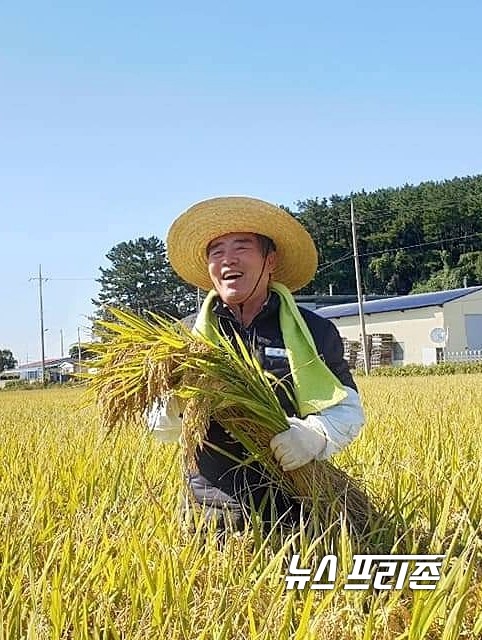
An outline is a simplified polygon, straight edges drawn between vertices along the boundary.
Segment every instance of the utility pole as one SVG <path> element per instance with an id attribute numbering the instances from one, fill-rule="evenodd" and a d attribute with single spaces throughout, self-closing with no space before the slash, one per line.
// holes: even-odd
<path id="1" fill-rule="evenodd" d="M 38 280 L 39 286 L 39 303 L 40 325 L 41 347 L 42 378 L 42 384 L 46 384 L 45 367 L 45 355 L 44 328 L 43 305 L 43 294 L 42 283 L 48 279 L 42 277 L 41 266 L 39 264 L 39 273 L 38 277 L 33 277 L 29 279 L 30 281 L 34 280 Z"/>
<path id="2" fill-rule="evenodd" d="M 61 328 L 60 331 L 60 355 L 63 360 L 64 354 L 63 331 Z M 63 362 L 59 367 L 59 383 L 61 384 L 63 383 L 62 366 Z"/>
<path id="3" fill-rule="evenodd" d="M 80 327 L 77 328 L 78 338 L 78 359 L 79 375 L 81 372 L 81 348 L 80 331 Z"/>
<path id="4" fill-rule="evenodd" d="M 353 246 L 355 271 L 360 324 L 360 331 L 362 339 L 362 343 L 364 362 L 364 366 L 365 374 L 368 375 L 370 370 L 369 363 L 367 345 L 367 341 L 363 308 L 363 302 L 361 280 L 361 275 L 359 262 L 358 247 L 353 200 L 351 197 L 350 202 L 351 223 Z"/>

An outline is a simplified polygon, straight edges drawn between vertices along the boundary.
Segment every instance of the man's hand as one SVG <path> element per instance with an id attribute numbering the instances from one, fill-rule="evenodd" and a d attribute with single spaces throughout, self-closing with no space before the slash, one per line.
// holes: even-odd
<path id="1" fill-rule="evenodd" d="M 318 458 L 326 447 L 327 440 L 322 427 L 317 417 L 318 416 L 310 415 L 303 419 L 292 417 L 288 418 L 289 429 L 276 435 L 271 439 L 270 446 L 276 459 L 284 471 L 292 471 Z"/>

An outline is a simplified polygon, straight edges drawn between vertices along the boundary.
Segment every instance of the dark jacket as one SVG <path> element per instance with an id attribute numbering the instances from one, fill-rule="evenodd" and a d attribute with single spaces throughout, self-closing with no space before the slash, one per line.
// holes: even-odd
<path id="1" fill-rule="evenodd" d="M 212 421 L 203 448 L 197 451 L 198 473 L 190 475 L 190 485 L 196 502 L 215 509 L 225 505 L 231 510 L 251 505 L 259 509 L 262 504 L 264 513 L 268 517 L 274 510 L 277 515 L 288 510 L 297 511 L 292 500 L 279 489 L 262 466 L 257 463 L 239 465 L 249 455 L 245 448 L 217 423 Z M 218 318 L 221 331 L 232 339 L 237 332 L 248 348 L 254 350 L 263 368 L 292 385 L 292 380 L 288 360 L 272 349 L 285 349 L 279 319 L 279 299 L 276 293 L 272 292 L 266 304 L 247 328 L 239 324 L 227 306 L 218 297 L 213 306 L 213 312 Z M 338 331 L 332 322 L 300 306 L 300 311 L 314 339 L 319 355 L 343 385 L 357 390 L 347 364 L 343 357 L 343 345 Z M 295 409 L 280 385 L 276 392 L 284 410 L 288 416 L 296 415 Z M 266 500 L 267 488 L 273 494 Z M 220 453 L 219 448 L 227 454 Z"/>

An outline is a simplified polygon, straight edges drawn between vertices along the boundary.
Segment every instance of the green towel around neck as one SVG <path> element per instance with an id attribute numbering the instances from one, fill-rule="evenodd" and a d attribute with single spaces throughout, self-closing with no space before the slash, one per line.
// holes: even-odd
<path id="1" fill-rule="evenodd" d="M 304 417 L 309 414 L 317 413 L 342 401 L 348 394 L 341 383 L 318 355 L 314 340 L 290 292 L 286 286 L 280 283 L 272 282 L 269 288 L 278 294 L 280 301 L 279 317 L 282 334 L 293 380 L 295 397 L 298 405 L 299 416 Z M 217 319 L 212 311 L 212 305 L 214 298 L 219 294 L 214 290 L 210 290 L 202 305 L 192 332 L 200 334 L 215 342 L 218 326 Z"/>

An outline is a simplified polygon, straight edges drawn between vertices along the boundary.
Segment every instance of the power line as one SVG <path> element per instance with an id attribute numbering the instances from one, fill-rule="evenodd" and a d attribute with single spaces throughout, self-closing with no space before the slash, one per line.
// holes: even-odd
<path id="1" fill-rule="evenodd" d="M 436 240 L 437 241 L 431 241 L 398 247 L 391 248 L 369 252 L 366 252 L 359 255 L 364 257 L 366 256 L 379 254 L 393 252 L 406 249 L 416 248 L 420 248 L 426 246 L 448 242 L 453 242 L 459 240 L 463 240 L 482 235 L 482 232 L 477 232 L 472 234 L 449 238 Z"/>
<path id="2" fill-rule="evenodd" d="M 336 264 L 345 261 L 350 258 L 353 257 L 353 252 L 348 252 L 348 253 L 341 257 L 319 268 L 318 272 L 322 272 L 325 270 L 330 268 Z"/>
<path id="3" fill-rule="evenodd" d="M 420 248 L 431 245 L 451 242 L 459 240 L 463 240 L 478 236 L 482 236 L 482 232 L 477 232 L 472 234 L 442 239 L 409 245 L 395 247 L 391 247 L 380 250 L 362 253 L 358 254 L 360 258 L 368 256 L 394 252 L 407 249 Z M 333 266 L 341 262 L 343 262 L 353 257 L 353 252 L 349 252 L 343 256 L 321 267 L 318 271 L 319 273 L 329 269 Z"/>

